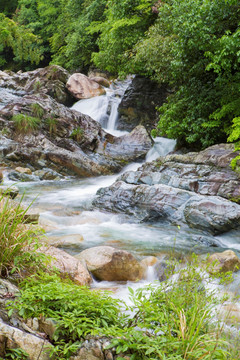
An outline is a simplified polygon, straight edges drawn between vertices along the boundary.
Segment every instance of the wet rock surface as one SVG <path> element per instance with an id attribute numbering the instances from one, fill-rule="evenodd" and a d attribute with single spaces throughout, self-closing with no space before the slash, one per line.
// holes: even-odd
<path id="1" fill-rule="evenodd" d="M 100 189 L 94 202 L 95 206 L 103 208 L 109 211 L 122 212 L 135 216 L 141 221 L 155 221 L 162 220 L 169 221 L 175 224 L 186 224 L 191 227 L 202 229 L 218 234 L 240 226 L 240 205 L 226 199 L 239 200 L 240 196 L 240 176 L 230 169 L 230 160 L 236 156 L 232 145 L 222 144 L 213 146 L 199 153 L 191 153 L 184 155 L 178 155 L 174 154 L 158 158 L 155 162 L 145 164 L 135 172 L 127 172 L 120 176 L 114 184 L 107 188 Z"/>
<path id="2" fill-rule="evenodd" d="M 130 161 L 143 158 L 151 146 L 151 141 L 144 128 L 137 128 L 131 134 L 121 138 L 114 137 L 102 130 L 101 125 L 89 117 L 67 107 L 45 94 L 27 95 L 1 109 L 0 114 L 1 119 L 0 123 L 1 137 L 0 160 L 15 168 L 17 166 L 30 167 L 32 172 L 48 168 L 56 173 L 34 174 L 15 172 L 11 175 L 13 181 L 34 181 L 34 176 L 48 180 L 55 179 L 59 174 L 66 175 L 77 175 L 81 177 L 94 176 L 117 172 Z"/>
<path id="3" fill-rule="evenodd" d="M 164 184 L 169 186 L 194 192 L 203 195 L 220 196 L 231 200 L 240 199 L 240 177 L 238 173 L 231 170 L 230 163 L 232 159 L 237 155 L 232 144 L 220 144 L 209 147 L 205 150 L 198 153 L 189 153 L 182 155 L 172 154 L 164 157 L 160 157 L 155 161 L 145 164 L 135 172 L 126 172 L 118 179 L 130 184 L 146 184 L 151 186 L 157 184 Z"/>
<path id="4" fill-rule="evenodd" d="M 151 131 L 156 125 L 158 121 L 158 115 L 156 109 L 157 106 L 161 106 L 166 100 L 168 93 L 166 86 L 159 86 L 159 84 L 144 77 L 139 76 L 135 76 L 125 93 L 119 106 L 119 112 L 120 114 L 118 122 L 118 129 L 131 131 L 135 127 L 140 124 L 145 126 L 148 131 Z"/>

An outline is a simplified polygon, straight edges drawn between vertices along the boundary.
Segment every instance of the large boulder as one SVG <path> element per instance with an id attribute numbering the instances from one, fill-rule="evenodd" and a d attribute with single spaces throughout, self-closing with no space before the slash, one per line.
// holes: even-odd
<path id="1" fill-rule="evenodd" d="M 83 74 L 79 73 L 74 73 L 76 74 L 71 75 L 67 82 L 66 86 L 69 92 L 77 99 L 85 99 L 105 94 L 105 90 L 104 89 L 99 83 L 95 81 Z"/>
<path id="2" fill-rule="evenodd" d="M 10 164 L 14 163 L 21 166 L 30 165 L 36 170 L 40 170 L 44 168 L 49 168 L 63 175 L 72 174 L 76 174 L 79 176 L 95 176 L 117 172 L 130 161 L 136 160 L 145 156 L 151 145 L 151 141 L 144 128 L 137 129 L 128 136 L 118 138 L 107 133 L 102 129 L 100 124 L 89 117 L 78 112 L 70 109 L 58 103 L 48 95 L 26 95 L 19 101 L 14 102 L 4 107 L 0 112 L 2 119 L 0 123 L 0 127 L 7 136 L 1 136 L 2 151 L 0 147 L 0 159 Z M 38 118 L 37 126 L 31 127 L 26 132 L 15 119 L 15 115 L 26 116 L 31 126 L 31 118 Z M 11 175 L 16 179 L 30 181 L 34 180 L 34 175 L 15 173 Z M 128 141 L 132 141 L 132 145 L 128 145 Z"/>
<path id="3" fill-rule="evenodd" d="M 215 234 L 221 233 L 240 226 L 240 204 L 240 175 L 231 169 L 230 162 L 236 155 L 233 144 L 218 144 L 210 147 L 198 153 L 174 154 L 163 156 L 152 162 L 145 164 L 136 171 L 130 171 L 123 173 L 111 187 L 100 189 L 94 202 L 96 206 L 112 211 L 123 212 L 135 216 L 141 221 L 149 221 L 162 220 L 169 221 L 175 224 L 186 224 L 191 227 L 207 230 Z"/>
<path id="4" fill-rule="evenodd" d="M 140 264 L 133 255 L 126 251 L 116 249 L 112 247 L 106 246 L 98 246 L 100 247 L 95 247 L 82 251 L 79 255 L 75 256 L 81 261 L 85 263 L 88 269 L 96 278 L 100 280 L 111 281 L 134 281 L 138 280 L 142 278 L 143 272 L 142 268 Z"/>
<path id="5" fill-rule="evenodd" d="M 56 268 L 62 273 L 69 276 L 75 282 L 80 285 L 88 285 L 93 281 L 88 271 L 82 264 L 79 260 L 62 250 L 56 248 L 52 246 L 41 246 L 38 251 L 50 256 L 52 259 L 51 266 Z"/>
<path id="6" fill-rule="evenodd" d="M 144 159 L 147 153 L 150 149 L 152 145 L 152 141 L 148 134 L 146 130 L 143 126 L 140 125 L 135 128 L 128 134 L 119 137 L 114 139 L 114 137 L 108 142 L 103 144 L 101 143 L 97 150 L 99 154 L 100 153 L 112 158 L 125 160 L 126 162 L 131 161 L 135 158 L 136 159 Z"/>
<path id="7" fill-rule="evenodd" d="M 152 186 L 156 184 L 164 184 L 169 186 L 194 192 L 203 195 L 220 196 L 235 201 L 240 200 L 240 178 L 239 174 L 233 171 L 230 166 L 230 162 L 236 155 L 233 144 L 219 144 L 210 147 L 200 152 L 189 153 L 185 154 L 172 154 L 164 157 L 160 157 L 155 161 L 145 164 L 135 172 L 126 172 L 118 179 L 127 183 L 136 185 L 145 184 Z"/>
<path id="8" fill-rule="evenodd" d="M 209 265 L 208 269 L 210 273 L 216 273 L 232 271 L 234 272 L 240 270 L 240 260 L 233 250 L 227 250 L 221 253 L 215 253 L 210 256 L 209 255 L 208 261 L 207 259 Z"/>
<path id="9" fill-rule="evenodd" d="M 166 86 L 159 84 L 147 78 L 140 76 L 135 76 L 131 83 L 125 92 L 118 109 L 120 115 L 118 121 L 118 130 L 126 130 L 130 131 L 135 127 L 140 124 L 145 126 L 148 130 L 152 130 L 156 125 L 158 121 L 158 115 L 156 109 L 157 106 L 161 106 L 166 100 L 168 93 Z"/>
<path id="10" fill-rule="evenodd" d="M 175 224 L 186 224 L 191 227 L 203 229 L 211 232 L 215 234 L 221 233 L 240 226 L 240 205 L 219 197 L 210 196 L 206 197 L 189 191 L 176 188 L 163 184 L 151 185 L 136 185 L 128 184 L 122 181 L 117 181 L 109 187 L 98 190 L 97 195 L 93 203 L 96 206 L 109 211 L 118 212 L 122 212 L 136 217 L 141 221 L 158 221 L 160 220 L 169 221 Z"/>
<path id="11" fill-rule="evenodd" d="M 62 104 L 69 105 L 73 103 L 73 98 L 67 90 L 66 85 L 68 79 L 70 75 L 66 70 L 59 66 L 55 65 L 51 65 L 45 68 L 41 68 L 31 71 L 27 72 L 23 72 L 19 71 L 18 73 L 0 71 L 0 88 L 4 88 L 6 95 L 7 93 L 6 100 L 3 100 L 3 103 L 11 102 L 18 97 L 22 96 L 26 94 L 45 94 L 49 95 L 55 99 Z M 1 104 L 1 98 L 0 101 Z"/>
<path id="12" fill-rule="evenodd" d="M 49 360 L 50 358 L 49 352 L 52 350 L 53 346 L 45 339 L 40 337 L 23 331 L 19 329 L 9 325 L 5 323 L 0 318 L 0 339 L 2 344 L 4 344 L 1 350 L 3 353 L 0 355 L 4 356 L 5 350 L 8 349 L 20 348 L 25 351 L 28 355 L 30 360 Z"/>

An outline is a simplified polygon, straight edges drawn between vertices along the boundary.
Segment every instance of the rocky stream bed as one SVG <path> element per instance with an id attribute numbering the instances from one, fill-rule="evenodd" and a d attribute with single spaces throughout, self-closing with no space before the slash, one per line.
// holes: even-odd
<path id="1" fill-rule="evenodd" d="M 149 117 L 146 121 L 147 129 L 142 125 L 144 117 L 136 121 L 140 110 L 132 111 L 139 98 L 139 88 L 144 91 L 142 81 L 136 79 L 120 89 L 117 82 L 104 81 L 98 76 L 90 79 L 84 76 L 71 77 L 65 70 L 56 65 L 26 73 L 0 72 L 0 131 L 0 151 L 2 180 L 5 186 L 17 185 L 21 193 L 25 192 L 25 202 L 29 203 L 34 199 L 32 210 L 39 215 L 39 224 L 47 231 L 43 251 L 55 257 L 55 266 L 71 275 L 76 282 L 98 288 L 116 288 L 115 296 L 126 300 L 128 286 L 139 287 L 156 279 L 164 279 L 165 261 L 171 252 L 177 257 L 184 257 L 193 252 L 203 255 L 207 253 L 231 251 L 225 259 L 219 262 L 225 265 L 231 257 L 231 266 L 225 269 L 237 270 L 240 245 L 240 175 L 231 169 L 230 162 L 236 155 L 232 144 L 215 145 L 200 152 L 174 152 L 174 142 L 159 138 L 154 142 L 149 133 Z M 9 318 L 4 310 L 0 310 L 0 355 L 4 354 L 5 349 L 16 345 L 26 350 L 32 360 L 50 358 L 41 350 L 52 345 L 38 333 L 49 333 L 49 326 L 33 319 L 26 324 L 16 317 Z M 85 360 L 105 359 L 110 360 L 117 358 L 116 353 L 107 350 L 108 338 L 87 339 L 74 359 Z M 0 280 L 0 301 L 3 309 L 8 294 L 18 293 L 17 288 L 5 280 Z M 82 100 L 71 108 L 74 102 L 74 97 L 80 99 L 91 97 L 91 114 L 96 114 L 97 121 L 78 110 L 90 100 Z M 146 83 L 146 98 L 153 99 L 159 89 Z M 239 291 L 240 276 L 237 272 L 230 291 Z M 156 103 L 155 99 L 151 109 L 146 110 L 144 105 L 142 111 L 153 115 Z M 119 120 L 119 127 L 132 132 L 115 132 L 117 124 Z M 167 90 L 162 88 L 161 102 L 165 99 Z M 128 126 L 134 114 L 134 127 Z M 109 118 L 115 125 L 108 129 Z M 134 100 L 128 104 L 127 94 Z M 153 125 L 157 119 L 152 115 Z M 134 85 L 137 89 L 134 99 Z M 117 110 L 120 103 L 120 110 L 122 117 Z"/>

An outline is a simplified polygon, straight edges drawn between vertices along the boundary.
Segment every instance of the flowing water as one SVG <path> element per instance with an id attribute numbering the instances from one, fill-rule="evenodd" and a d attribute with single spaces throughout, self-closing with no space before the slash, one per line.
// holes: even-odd
<path id="1" fill-rule="evenodd" d="M 26 200 L 30 202 L 35 199 L 33 206 L 37 208 L 40 213 L 40 223 L 45 227 L 47 236 L 51 242 L 73 255 L 80 253 L 83 249 L 101 245 L 107 245 L 126 250 L 131 252 L 140 259 L 144 256 L 154 255 L 159 257 L 166 253 L 176 254 L 176 256 L 186 255 L 193 252 L 203 254 L 216 251 L 216 245 L 226 249 L 230 248 L 236 251 L 240 250 L 239 231 L 233 231 L 220 236 L 213 236 L 205 232 L 184 227 L 182 228 L 165 223 L 143 224 L 122 214 L 107 213 L 100 210 L 92 209 L 92 201 L 99 188 L 108 186 L 114 182 L 120 174 L 109 176 L 101 176 L 96 178 L 76 179 L 57 181 L 44 181 L 18 184 L 21 191 L 26 193 Z M 106 130 L 114 134 L 124 134 L 116 130 L 116 126 L 118 115 L 117 108 L 123 94 L 130 81 L 129 79 L 122 83 L 112 84 L 104 96 L 79 101 L 72 107 L 76 110 L 89 115 L 101 123 Z M 101 282 L 94 281 L 93 285 L 97 287 L 118 288 L 117 296 L 126 299 L 126 290 L 129 285 L 136 288 L 154 280 L 155 276 L 153 269 L 149 268 L 148 279 L 137 283 L 120 285 L 115 283 Z M 163 138 L 157 138 L 153 147 L 146 156 L 146 160 L 150 161 L 173 150 L 175 145 L 175 141 Z M 136 170 L 141 164 L 134 163 L 127 166 L 122 172 L 129 170 Z M 239 287 L 240 275 L 235 280 L 233 287 Z"/>
<path id="2" fill-rule="evenodd" d="M 129 77 L 124 81 L 118 81 L 112 82 L 109 88 L 105 88 L 106 94 L 104 95 L 88 99 L 81 100 L 77 102 L 73 105 L 72 109 L 79 111 L 79 112 L 89 116 L 100 123 L 104 129 L 108 132 L 116 136 L 120 136 L 128 132 L 118 131 L 116 127 L 118 116 L 118 107 L 120 103 L 125 91 L 129 85 L 133 77 Z"/>

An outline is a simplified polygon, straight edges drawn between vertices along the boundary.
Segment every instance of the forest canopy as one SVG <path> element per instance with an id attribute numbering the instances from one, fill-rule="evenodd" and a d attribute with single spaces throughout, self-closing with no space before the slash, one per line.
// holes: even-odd
<path id="1" fill-rule="evenodd" d="M 171 92 L 166 104 L 159 108 L 160 120 L 157 128 L 153 133 L 175 138 L 183 145 L 198 148 L 202 148 L 221 141 L 226 141 L 228 136 L 231 141 L 238 141 L 240 134 L 239 120 L 240 116 L 240 6 L 238 0 L 124 0 L 120 1 L 110 0 L 16 0 L 8 4 L 4 1 L 0 0 L 0 64 L 2 68 L 19 69 L 30 69 L 38 63 L 42 66 L 52 63 L 60 65 L 70 70 L 86 72 L 92 66 L 123 76 L 129 73 L 136 73 L 152 78 L 158 82 L 167 84 Z"/>

